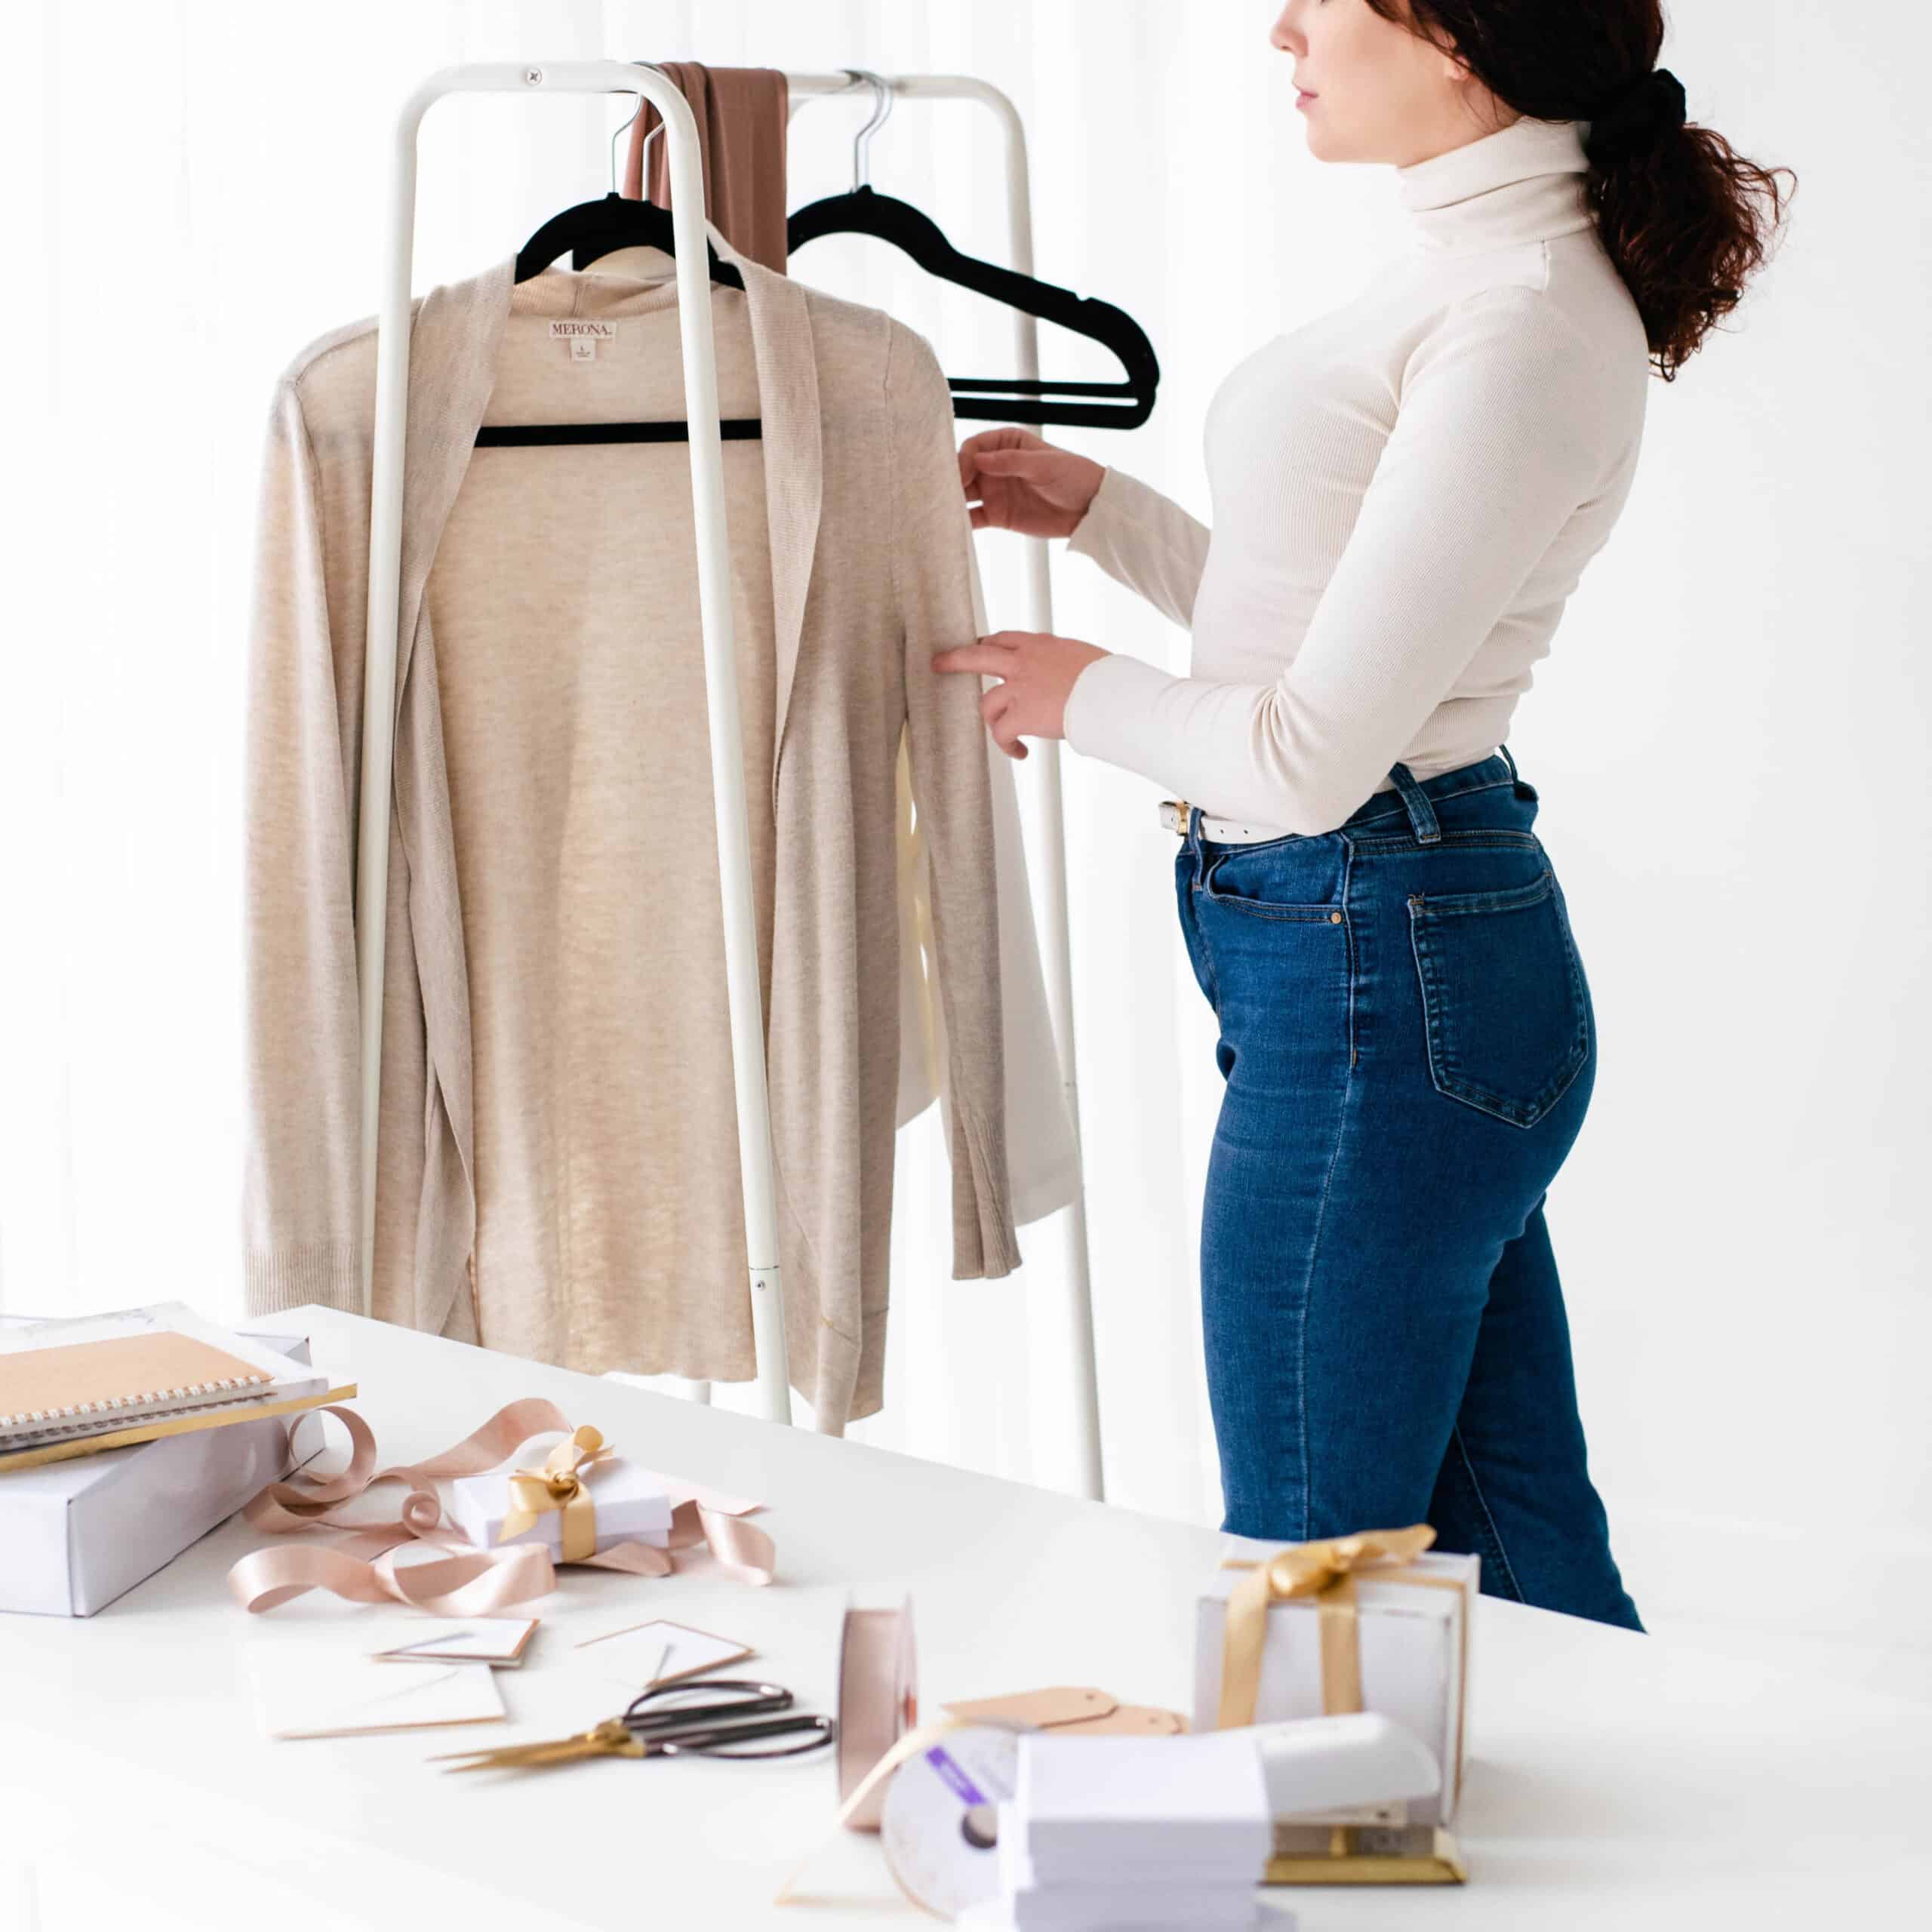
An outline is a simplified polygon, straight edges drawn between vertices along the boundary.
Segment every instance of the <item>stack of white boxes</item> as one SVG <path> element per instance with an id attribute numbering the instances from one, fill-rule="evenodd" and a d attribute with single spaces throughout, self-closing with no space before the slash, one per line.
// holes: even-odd
<path id="1" fill-rule="evenodd" d="M 1249 1733 L 1155 1738 L 1058 1737 L 1035 1734 L 1022 1739 L 1015 1798 L 1001 1809 L 998 1843 L 1003 1898 L 975 1923 L 1011 1927 L 1017 1932 L 1086 1932 L 1086 1928 L 1244 1928 L 1263 1921 L 1257 1890 L 1272 1847 L 1270 1807 L 1262 1761 Z M 1273 1932 L 1289 1922 L 1277 1914 L 1265 1921 Z"/>

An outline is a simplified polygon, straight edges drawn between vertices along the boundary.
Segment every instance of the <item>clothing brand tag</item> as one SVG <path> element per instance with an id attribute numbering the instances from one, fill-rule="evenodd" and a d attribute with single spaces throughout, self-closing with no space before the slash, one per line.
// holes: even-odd
<path id="1" fill-rule="evenodd" d="M 588 361 L 597 359 L 601 342 L 615 340 L 618 325 L 614 322 L 577 318 L 552 319 L 549 327 L 551 340 L 566 344 L 572 361 Z"/>

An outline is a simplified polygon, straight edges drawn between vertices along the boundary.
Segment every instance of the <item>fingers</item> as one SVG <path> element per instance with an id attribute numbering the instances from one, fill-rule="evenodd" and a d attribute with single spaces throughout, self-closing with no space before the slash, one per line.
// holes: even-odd
<path id="1" fill-rule="evenodd" d="M 1023 760 L 1028 751 L 1021 742 L 1018 724 L 1018 706 L 1011 685 L 1001 685 L 984 694 L 980 702 L 980 712 L 996 746 L 1010 757 Z"/>
<path id="2" fill-rule="evenodd" d="M 970 500 L 977 500 L 980 494 L 982 477 L 1026 477 L 1037 474 L 1039 460 L 1057 454 L 1051 445 L 1029 432 L 1015 428 L 990 430 L 971 437 L 959 447 L 958 459 L 962 489 Z"/>
<path id="3" fill-rule="evenodd" d="M 1017 426 L 1006 426 L 977 432 L 960 445 L 962 456 L 970 453 L 976 456 L 984 452 L 1029 448 L 1043 449 L 1048 447 L 1044 439 L 1032 432 Z"/>
<path id="4" fill-rule="evenodd" d="M 980 463 L 987 457 L 1008 449 L 1023 447 L 1029 441 L 1037 442 L 1041 439 L 1029 437 L 1029 432 L 1015 429 L 998 429 L 980 432 L 967 439 L 959 448 L 958 456 L 962 483 L 970 494 Z"/>
<path id="5" fill-rule="evenodd" d="M 1022 647 L 1030 634 L 1001 632 L 971 645 L 936 653 L 931 662 L 940 672 L 974 672 L 1008 681 L 1017 673 L 1022 659 Z M 998 749 L 1013 759 L 1023 761 L 1029 755 L 1019 734 L 1020 694 L 1014 683 L 1002 681 L 982 693 L 977 703 L 980 715 Z"/>
<path id="6" fill-rule="evenodd" d="M 932 660 L 934 669 L 943 673 L 972 672 L 1002 678 L 1010 677 L 1016 666 L 1020 654 L 1016 648 L 988 638 L 970 646 L 957 647 L 935 654 Z"/>
<path id="7" fill-rule="evenodd" d="M 1050 460 L 1055 452 L 1044 448 L 980 452 L 973 460 L 978 475 L 1010 477 L 1024 477 L 1036 474 Z"/>

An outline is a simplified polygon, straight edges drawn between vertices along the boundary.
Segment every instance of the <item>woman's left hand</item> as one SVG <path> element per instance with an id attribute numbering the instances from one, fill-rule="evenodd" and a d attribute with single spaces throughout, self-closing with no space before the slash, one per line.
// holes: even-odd
<path id="1" fill-rule="evenodd" d="M 983 638 L 975 645 L 943 651 L 934 657 L 934 669 L 943 673 L 976 673 L 992 676 L 1003 681 L 982 695 L 980 709 L 995 742 L 1010 757 L 1023 759 L 1028 755 L 1021 737 L 1063 738 L 1065 709 L 1076 679 L 1088 665 L 1111 654 L 1097 646 L 1054 635 L 1006 631 Z"/>

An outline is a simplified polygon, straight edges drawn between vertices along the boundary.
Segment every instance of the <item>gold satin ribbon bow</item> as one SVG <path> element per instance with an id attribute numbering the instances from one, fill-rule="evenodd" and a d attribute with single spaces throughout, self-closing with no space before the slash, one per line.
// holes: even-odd
<path id="1" fill-rule="evenodd" d="M 1260 1564 L 1230 1558 L 1221 1567 L 1248 1571 L 1229 1595 L 1226 1614 L 1222 1680 L 1217 1727 L 1241 1727 L 1254 1723 L 1269 1609 L 1275 1601 L 1311 1598 L 1317 1607 L 1324 1714 L 1359 1713 L 1363 1709 L 1356 1589 L 1357 1572 L 1367 1572 L 1375 1580 L 1457 1586 L 1454 1580 L 1405 1567 L 1433 1544 L 1435 1532 L 1427 1524 L 1403 1529 L 1372 1531 L 1286 1547 Z"/>
<path id="2" fill-rule="evenodd" d="M 516 1469 L 508 1477 L 512 1504 L 495 1540 L 501 1543 L 534 1526 L 544 1513 L 561 1512 L 561 1560 L 567 1563 L 585 1561 L 595 1553 L 597 1542 L 594 1503 L 582 1472 L 611 1454 L 598 1429 L 585 1424 L 551 1451 L 541 1469 Z"/>

